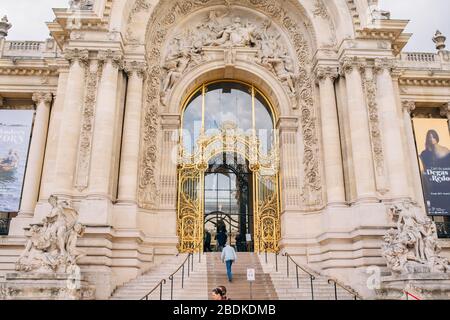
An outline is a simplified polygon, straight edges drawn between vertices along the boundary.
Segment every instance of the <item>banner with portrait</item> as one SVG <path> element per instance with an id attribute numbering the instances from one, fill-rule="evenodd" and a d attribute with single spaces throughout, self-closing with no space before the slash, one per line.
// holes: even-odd
<path id="1" fill-rule="evenodd" d="M 34 114 L 34 110 L 0 110 L 0 212 L 18 212 L 20 204 L 29 147 L 32 124 Z"/>
<path id="2" fill-rule="evenodd" d="M 413 119 L 416 143 L 421 173 L 422 182 L 426 208 L 429 215 L 446 216 L 450 216 L 450 137 L 448 124 L 446 119 L 421 119 Z"/>

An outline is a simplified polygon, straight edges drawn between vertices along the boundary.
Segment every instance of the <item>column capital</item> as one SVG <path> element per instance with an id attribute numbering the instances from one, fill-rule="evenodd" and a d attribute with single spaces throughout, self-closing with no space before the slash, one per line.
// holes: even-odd
<path id="1" fill-rule="evenodd" d="M 319 65 L 316 69 L 315 72 L 316 82 L 321 82 L 327 79 L 331 79 L 332 83 L 339 75 L 337 67 L 327 66 L 323 66 Z"/>
<path id="2" fill-rule="evenodd" d="M 392 72 L 395 67 L 395 60 L 392 58 L 376 58 L 375 61 L 374 71 L 377 73 L 384 72 L 382 71 L 386 70 L 390 73 Z"/>
<path id="3" fill-rule="evenodd" d="M 441 105 L 440 111 L 440 115 L 444 117 L 447 117 L 450 121 L 450 101 L 448 102 L 442 106 Z"/>
<path id="4" fill-rule="evenodd" d="M 81 50 L 77 48 L 73 49 L 67 49 L 64 54 L 66 60 L 67 60 L 72 64 L 76 61 L 77 61 L 82 65 L 87 65 L 89 58 L 89 51 L 87 50 Z"/>
<path id="5" fill-rule="evenodd" d="M 291 131 L 295 132 L 298 130 L 299 124 L 299 119 L 296 117 L 280 117 L 277 124 L 277 129 L 281 132 L 286 132 Z"/>
<path id="6" fill-rule="evenodd" d="M 161 117 L 161 126 L 163 130 L 175 130 L 180 128 L 181 118 L 182 117 L 178 114 L 162 114 Z"/>
<path id="7" fill-rule="evenodd" d="M 53 100 L 53 96 L 51 93 L 41 92 L 37 92 L 33 94 L 32 99 L 36 104 L 39 104 L 44 103 L 45 105 L 49 105 L 52 101 Z"/>
<path id="8" fill-rule="evenodd" d="M 144 61 L 132 61 L 128 60 L 124 62 L 124 71 L 130 76 L 134 74 L 135 74 L 142 79 L 147 71 L 147 63 Z"/>
<path id="9" fill-rule="evenodd" d="M 116 51 L 109 49 L 105 50 L 100 50 L 98 53 L 98 60 L 103 63 L 111 62 L 113 66 L 119 69 L 123 69 L 123 55 L 120 51 Z"/>
<path id="10" fill-rule="evenodd" d="M 349 57 L 351 56 L 345 56 L 340 62 L 340 73 L 345 76 L 346 74 L 351 72 L 355 69 L 362 73 L 365 69 L 367 65 L 367 62 L 365 58 L 355 56 Z"/>
<path id="11" fill-rule="evenodd" d="M 402 106 L 404 111 L 405 111 L 409 114 L 416 109 L 416 105 L 414 101 L 407 100 L 403 100 L 405 101 L 402 101 Z"/>

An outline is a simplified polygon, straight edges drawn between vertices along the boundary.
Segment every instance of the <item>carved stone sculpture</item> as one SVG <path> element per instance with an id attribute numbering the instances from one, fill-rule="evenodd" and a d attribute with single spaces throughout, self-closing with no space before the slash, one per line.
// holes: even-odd
<path id="1" fill-rule="evenodd" d="M 94 4 L 94 0 L 72 0 L 69 2 L 70 8 L 70 9 L 83 10 L 90 10 L 93 8 Z"/>
<path id="2" fill-rule="evenodd" d="M 429 217 L 419 217 L 416 208 L 410 203 L 406 201 L 400 206 L 395 206 L 390 209 L 390 213 L 397 224 L 397 229 L 390 229 L 384 237 L 385 242 L 382 247 L 382 255 L 386 259 L 388 268 L 395 274 L 403 274 L 424 273 L 428 272 L 441 273 L 447 272 L 449 268 L 447 260 L 439 256 L 441 249 L 437 242 L 437 233 L 435 224 Z"/>
<path id="3" fill-rule="evenodd" d="M 78 212 L 66 201 L 58 201 L 57 197 L 52 195 L 48 200 L 52 207 L 51 211 L 46 215 L 41 224 L 31 226 L 29 238 L 24 251 L 19 258 L 16 264 L 16 271 L 50 273 L 70 273 L 76 266 L 77 260 L 85 254 L 76 248 L 77 238 L 84 234 L 85 227 L 78 222 Z"/>
<path id="4" fill-rule="evenodd" d="M 162 74 L 161 103 L 165 105 L 165 97 L 185 71 L 191 69 L 205 60 L 204 47 L 239 48 L 251 48 L 257 50 L 256 63 L 266 68 L 277 76 L 286 87 L 289 94 L 296 95 L 296 79 L 293 61 L 281 40 L 281 35 L 272 24 L 270 20 L 259 21 L 253 17 L 246 18 L 245 22 L 238 16 L 232 16 L 229 9 L 223 13 L 218 10 L 211 10 L 205 19 L 192 27 L 188 27 L 181 31 L 169 42 L 162 68 L 166 72 Z"/>

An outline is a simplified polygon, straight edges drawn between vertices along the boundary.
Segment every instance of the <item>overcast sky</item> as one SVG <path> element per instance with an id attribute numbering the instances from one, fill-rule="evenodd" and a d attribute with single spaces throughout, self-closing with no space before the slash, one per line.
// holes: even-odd
<path id="1" fill-rule="evenodd" d="M 410 19 L 411 21 L 406 31 L 414 34 L 405 50 L 410 51 L 420 51 L 435 52 L 435 46 L 431 39 L 437 29 L 444 33 L 448 38 L 448 48 L 450 48 L 450 22 L 449 18 L 450 8 L 450 0 L 380 0 L 380 6 L 381 8 L 392 12 L 392 18 L 406 19 Z M 51 8 L 56 7 L 66 7 L 69 1 L 67 0 L 0 0 L 0 16 L 7 14 L 9 19 L 13 26 L 9 33 L 8 39 L 13 40 L 42 40 L 48 37 L 48 31 L 44 21 L 52 21 L 54 17 Z M 333 0 L 323 0 L 326 1 L 335 1 Z"/>

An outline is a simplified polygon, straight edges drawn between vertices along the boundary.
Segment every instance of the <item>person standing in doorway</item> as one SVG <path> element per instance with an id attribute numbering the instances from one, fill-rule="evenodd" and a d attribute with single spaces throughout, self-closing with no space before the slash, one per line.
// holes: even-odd
<path id="1" fill-rule="evenodd" d="M 216 236 L 217 244 L 217 251 L 220 252 L 222 251 L 226 244 L 227 240 L 227 235 L 222 228 L 217 234 Z"/>
<path id="2" fill-rule="evenodd" d="M 204 244 L 204 251 L 207 252 L 212 252 L 211 245 L 211 233 L 207 229 L 205 233 Z"/>
<path id="3" fill-rule="evenodd" d="M 223 250 L 222 251 L 221 258 L 222 262 L 226 263 L 226 266 L 227 274 L 229 282 L 232 282 L 232 276 L 233 278 L 232 269 L 232 264 L 236 262 L 237 258 L 236 252 L 235 252 L 234 248 L 227 244 L 225 244 L 225 246 Z"/>

